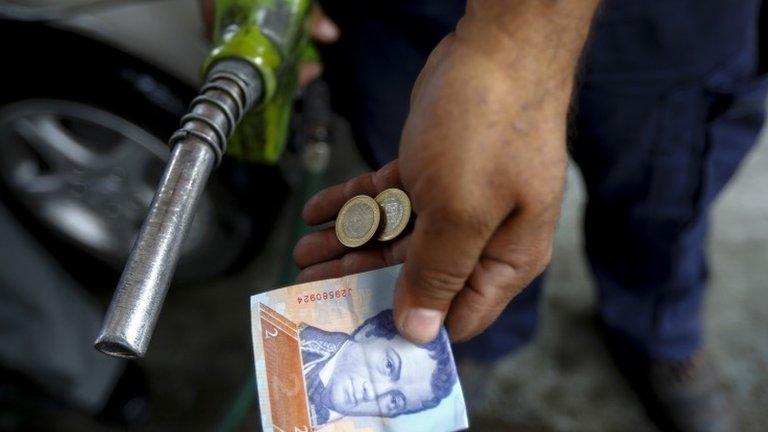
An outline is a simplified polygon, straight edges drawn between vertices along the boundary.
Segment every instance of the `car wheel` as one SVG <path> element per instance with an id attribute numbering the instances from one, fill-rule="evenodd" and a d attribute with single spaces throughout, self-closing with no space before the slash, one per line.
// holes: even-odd
<path id="1" fill-rule="evenodd" d="M 43 41 L 49 56 L 40 57 L 34 42 L 15 53 L 6 53 L 14 59 L 14 69 L 4 67 L 0 96 L 0 186 L 5 200 L 11 203 L 34 231 L 41 231 L 44 239 L 53 238 L 64 246 L 50 245 L 60 255 L 69 255 L 68 249 L 94 258 L 114 270 L 121 270 L 141 225 L 170 152 L 164 141 L 176 127 L 194 91 L 171 77 L 125 54 L 85 38 L 40 25 L 2 22 L 0 38 L 14 40 L 5 33 L 16 31 L 27 41 Z M 220 274 L 243 260 L 244 251 L 254 250 L 254 235 L 259 232 L 251 216 L 225 184 L 227 176 L 217 173 L 206 191 L 184 246 L 175 281 L 196 281 Z M 67 67 L 51 69 L 52 63 Z"/>

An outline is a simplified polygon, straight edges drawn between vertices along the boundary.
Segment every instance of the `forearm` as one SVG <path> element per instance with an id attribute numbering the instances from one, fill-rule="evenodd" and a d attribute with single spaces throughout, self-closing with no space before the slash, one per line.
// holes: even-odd
<path id="1" fill-rule="evenodd" d="M 560 96 L 565 102 L 569 100 L 578 61 L 589 32 L 592 19 L 601 0 L 469 0 L 465 15 L 457 27 L 454 37 L 457 44 L 467 47 L 484 57 L 497 66 L 496 70 L 506 74 L 506 80 L 521 80 L 551 96 Z"/>

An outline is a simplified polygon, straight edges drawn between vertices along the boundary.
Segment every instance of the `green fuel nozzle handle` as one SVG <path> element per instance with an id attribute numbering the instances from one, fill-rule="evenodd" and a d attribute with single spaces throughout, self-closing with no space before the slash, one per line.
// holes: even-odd
<path id="1" fill-rule="evenodd" d="M 310 8 L 310 0 L 215 0 L 214 47 L 204 66 L 204 73 L 208 73 L 213 65 L 224 59 L 237 58 L 247 61 L 258 70 L 262 81 L 262 97 L 245 116 L 228 143 L 226 154 L 240 160 L 263 163 L 275 163 L 284 152 L 293 100 L 297 90 L 299 61 L 307 52 L 309 43 L 304 24 Z"/>

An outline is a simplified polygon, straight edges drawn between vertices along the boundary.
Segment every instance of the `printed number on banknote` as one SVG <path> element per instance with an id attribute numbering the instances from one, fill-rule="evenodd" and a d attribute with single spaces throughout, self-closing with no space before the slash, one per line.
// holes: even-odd
<path id="1" fill-rule="evenodd" d="M 340 299 L 352 295 L 352 288 L 347 288 L 345 289 L 341 289 L 321 291 L 313 291 L 309 293 L 305 293 L 297 297 L 297 301 L 299 304 L 319 301 L 328 300 Z"/>

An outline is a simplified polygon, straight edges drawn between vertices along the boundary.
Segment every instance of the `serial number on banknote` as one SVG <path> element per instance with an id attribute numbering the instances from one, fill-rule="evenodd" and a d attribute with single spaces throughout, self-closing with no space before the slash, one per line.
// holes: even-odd
<path id="1" fill-rule="evenodd" d="M 352 295 L 352 288 L 344 288 L 335 290 L 323 291 L 319 292 L 307 293 L 297 297 L 297 304 L 310 303 L 319 301 L 330 300 L 338 299 L 347 297 Z"/>

